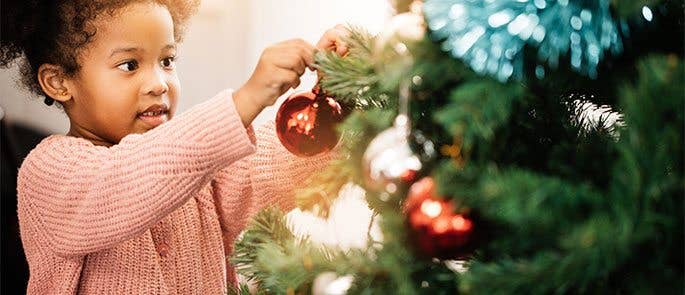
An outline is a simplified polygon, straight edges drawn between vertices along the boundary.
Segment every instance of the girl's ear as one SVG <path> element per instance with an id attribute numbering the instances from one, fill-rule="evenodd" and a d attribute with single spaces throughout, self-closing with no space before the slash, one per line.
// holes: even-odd
<path id="1" fill-rule="evenodd" d="M 65 74 L 61 66 L 50 64 L 42 64 L 37 71 L 38 80 L 41 87 L 45 94 L 53 99 L 62 103 L 66 102 L 72 99 L 73 95 L 70 91 L 67 86 Z"/>

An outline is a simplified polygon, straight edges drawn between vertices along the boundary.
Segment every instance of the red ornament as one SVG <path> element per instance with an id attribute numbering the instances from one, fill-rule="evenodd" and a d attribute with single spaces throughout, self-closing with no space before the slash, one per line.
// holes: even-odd
<path id="1" fill-rule="evenodd" d="M 278 137 L 285 148 L 297 156 L 311 156 L 331 150 L 335 147 L 339 139 L 335 129 L 336 125 L 343 120 L 343 114 L 342 109 L 339 103 L 315 87 L 312 91 L 294 94 L 287 98 L 280 107 L 277 113 L 276 120 L 276 129 Z"/>
<path id="2" fill-rule="evenodd" d="M 476 226 L 475 222 L 467 209 L 455 213 L 455 207 L 453 203 L 435 195 L 435 186 L 433 180 L 428 176 L 411 185 L 405 204 L 405 211 L 407 215 L 407 222 L 412 230 L 411 234 L 413 241 L 421 253 L 431 257 L 443 259 L 450 259 L 463 258 L 471 253 L 474 247 L 475 235 L 474 231 Z"/>

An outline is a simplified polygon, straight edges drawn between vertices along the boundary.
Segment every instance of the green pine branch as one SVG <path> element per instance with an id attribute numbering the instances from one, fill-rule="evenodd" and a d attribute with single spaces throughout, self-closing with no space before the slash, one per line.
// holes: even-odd
<path id="1" fill-rule="evenodd" d="M 334 96 L 338 101 L 344 105 L 353 107 L 357 109 L 379 108 L 385 105 L 387 98 L 376 86 L 378 82 L 378 77 L 375 73 L 372 60 L 374 39 L 370 34 L 360 27 L 348 27 L 350 34 L 345 40 L 348 44 L 349 50 L 348 54 L 344 57 L 332 52 L 324 53 L 325 52 L 318 53 L 315 57 L 317 68 L 322 74 L 322 78 L 320 82 L 323 89 L 330 95 Z"/>

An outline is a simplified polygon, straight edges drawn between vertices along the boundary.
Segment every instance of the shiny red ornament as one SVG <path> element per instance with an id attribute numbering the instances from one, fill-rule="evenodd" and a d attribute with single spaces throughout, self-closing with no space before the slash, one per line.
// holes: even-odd
<path id="1" fill-rule="evenodd" d="M 468 210 L 461 209 L 455 212 L 455 207 L 453 203 L 435 195 L 435 183 L 430 177 L 425 177 L 415 183 L 411 186 L 404 206 L 408 224 L 411 229 L 411 238 L 421 254 L 430 257 L 442 259 L 455 259 L 464 258 L 470 255 L 474 248 L 476 237 L 475 231 L 477 224 Z"/>
<path id="2" fill-rule="evenodd" d="M 340 104 L 334 99 L 328 96 L 316 86 L 312 91 L 294 94 L 287 98 L 280 107 L 277 113 L 276 120 L 276 129 L 278 137 L 285 148 L 295 155 L 303 157 L 311 156 L 326 152 L 334 148 L 339 140 L 338 136 L 335 129 L 336 125 L 343 120 L 343 113 Z"/>

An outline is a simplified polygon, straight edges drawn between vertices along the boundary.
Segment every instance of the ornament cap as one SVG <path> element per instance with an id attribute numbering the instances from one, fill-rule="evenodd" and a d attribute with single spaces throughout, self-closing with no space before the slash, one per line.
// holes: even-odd
<path id="1" fill-rule="evenodd" d="M 317 84 L 312 88 L 311 92 L 317 96 L 321 95 L 322 93 L 320 84 L 317 81 Z"/>

